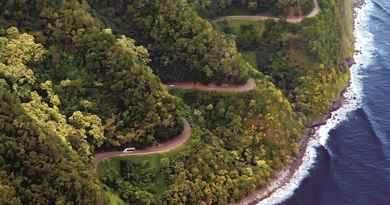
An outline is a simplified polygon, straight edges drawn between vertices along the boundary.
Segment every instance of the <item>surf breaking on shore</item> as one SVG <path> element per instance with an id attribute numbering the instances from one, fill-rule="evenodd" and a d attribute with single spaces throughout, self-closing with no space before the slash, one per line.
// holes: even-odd
<path id="1" fill-rule="evenodd" d="M 316 129 L 312 137 L 307 137 L 303 141 L 304 150 L 301 155 L 291 166 L 280 172 L 270 184 L 265 188 L 260 190 L 243 200 L 240 204 L 247 204 L 268 205 L 281 203 L 291 197 L 304 179 L 310 175 L 310 171 L 314 165 L 317 159 L 317 151 L 318 147 L 322 146 L 326 148 L 326 144 L 329 137 L 329 132 L 338 126 L 343 121 L 347 120 L 349 113 L 361 107 L 363 94 L 361 79 L 364 77 L 360 71 L 370 64 L 373 51 L 373 37 L 368 28 L 368 20 L 374 4 L 368 0 L 364 6 L 362 2 L 354 10 L 355 15 L 354 30 L 356 52 L 354 56 L 356 64 L 351 67 L 351 75 L 350 84 L 343 94 L 343 98 L 341 106 L 336 110 L 330 113 L 329 119 L 322 125 Z"/>
<path id="2" fill-rule="evenodd" d="M 310 174 L 310 171 L 317 159 L 317 148 L 320 146 L 326 147 L 327 140 L 329 139 L 329 132 L 336 127 L 343 121 L 348 120 L 348 113 L 357 109 L 361 106 L 363 97 L 361 80 L 363 76 L 361 75 L 360 71 L 370 64 L 373 47 L 373 36 L 368 30 L 368 21 L 373 5 L 369 0 L 362 8 L 356 8 L 355 28 L 354 32 L 355 38 L 355 46 L 357 51 L 354 57 L 356 64 L 351 67 L 351 74 L 350 85 L 343 94 L 344 100 L 342 106 L 338 109 L 331 113 L 331 117 L 327 120 L 325 124 L 319 127 L 315 132 L 313 137 L 309 139 L 305 153 L 303 156 L 301 165 L 295 170 L 295 172 L 288 182 L 278 188 L 268 197 L 257 203 L 259 205 L 279 204 L 291 197 L 304 179 Z"/>

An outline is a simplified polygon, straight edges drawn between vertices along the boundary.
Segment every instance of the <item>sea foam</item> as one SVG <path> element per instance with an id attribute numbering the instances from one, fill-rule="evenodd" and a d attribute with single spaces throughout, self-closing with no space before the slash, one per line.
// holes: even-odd
<path id="1" fill-rule="evenodd" d="M 281 203 L 291 197 L 304 179 L 308 176 L 317 159 L 317 148 L 320 146 L 326 147 L 327 140 L 329 139 L 329 132 L 336 127 L 343 121 L 348 120 L 348 113 L 361 107 L 363 95 L 361 81 L 364 77 L 362 70 L 366 68 L 371 62 L 374 48 L 373 43 L 373 35 L 369 32 L 368 25 L 369 18 L 374 4 L 369 0 L 362 8 L 356 9 L 357 15 L 355 19 L 355 28 L 354 32 L 355 38 L 355 47 L 357 51 L 354 57 L 356 64 L 351 67 L 351 74 L 350 85 L 344 94 L 344 103 L 341 108 L 331 113 L 331 117 L 327 120 L 326 124 L 320 127 L 315 133 L 313 138 L 309 142 L 303 158 L 303 161 L 289 182 L 279 188 L 268 197 L 259 202 L 258 205 L 268 205 Z M 272 187 L 277 187 L 282 181 L 275 180 L 273 184 L 269 185 Z"/>

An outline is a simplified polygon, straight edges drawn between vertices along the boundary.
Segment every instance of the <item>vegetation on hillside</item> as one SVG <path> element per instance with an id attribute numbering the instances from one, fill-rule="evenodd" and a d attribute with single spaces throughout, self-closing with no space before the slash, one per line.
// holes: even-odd
<path id="1" fill-rule="evenodd" d="M 266 14 L 277 16 L 300 15 L 304 15 L 309 13 L 314 7 L 313 0 L 251 0 L 187 0 L 195 9 L 200 15 L 205 16 L 210 18 L 214 18 L 219 16 L 234 15 L 241 15 Z"/>
<path id="2" fill-rule="evenodd" d="M 308 19 L 299 24 L 290 24 L 284 21 L 249 22 L 237 20 L 211 23 L 206 19 L 225 15 L 263 12 L 285 16 L 294 6 L 291 1 L 278 1 L 170 0 L 162 2 L 154 0 L 121 0 L 117 1 L 99 0 L 30 0 L 0 2 L 0 194 L 0 204 L 94 204 L 104 195 L 108 204 L 228 204 L 267 184 L 278 171 L 290 164 L 300 150 L 300 141 L 306 132 L 305 126 L 323 115 L 346 84 L 349 75 L 344 61 L 350 57 L 352 49 L 349 2 L 338 0 L 320 0 L 321 15 Z M 100 149 L 118 149 L 126 146 L 147 147 L 171 139 L 183 129 L 181 117 L 185 117 L 192 127 L 192 137 L 182 148 L 166 154 L 113 159 L 102 162 L 98 169 L 99 177 L 91 161 L 95 152 Z M 162 82 L 186 81 L 221 84 L 245 82 L 248 78 L 256 78 L 256 89 L 243 93 L 225 93 L 175 89 L 168 90 Z M 312 5 L 312 1 L 307 0 L 300 3 Z"/>
<path id="3" fill-rule="evenodd" d="M 157 1 L 137 0 L 139 1 L 128 0 L 122 1 L 100 0 L 90 0 L 91 3 L 106 20 L 109 25 L 114 25 L 115 30 L 119 32 L 124 32 L 135 39 L 147 48 L 150 52 L 152 61 L 151 66 L 164 82 L 191 81 L 209 83 L 244 83 L 250 77 L 255 74 L 253 68 L 245 61 L 237 50 L 234 41 L 215 31 L 207 20 L 200 18 L 190 6 L 184 0 L 168 0 L 163 3 Z"/>
<path id="4" fill-rule="evenodd" d="M 348 66 L 346 62 L 351 55 L 352 51 L 352 34 L 351 29 L 344 19 L 348 17 L 349 8 L 345 8 L 345 2 L 332 3 L 331 1 L 320 1 L 322 11 L 319 17 L 306 19 L 300 24 L 292 24 L 285 22 L 275 22 L 271 20 L 263 22 L 249 22 L 237 20 L 231 21 L 223 21 L 215 24 L 216 28 L 222 32 L 226 33 L 236 40 L 239 50 L 245 53 L 254 53 L 256 56 L 256 67 L 264 73 L 272 77 L 272 82 L 280 88 L 293 104 L 296 111 L 302 114 L 301 116 L 305 118 L 305 122 L 309 123 L 317 119 L 329 110 L 329 106 L 339 94 L 348 80 Z"/>
<path id="5" fill-rule="evenodd" d="M 83 141 L 79 144 L 86 149 L 73 149 L 70 141 L 72 137 L 83 139 L 78 129 L 66 123 L 66 120 L 57 107 L 59 102 L 58 96 L 52 94 L 48 83 L 39 83 L 34 75 L 33 68 L 41 62 L 45 51 L 41 45 L 34 43 L 31 35 L 19 34 L 17 29 L 11 28 L 6 31 L 6 36 L 0 37 L 0 174 L 1 178 L 0 185 L 1 192 L 0 201 L 4 204 L 65 204 L 91 204 L 95 203 L 99 188 L 96 175 L 88 159 L 89 145 Z"/>
<path id="6" fill-rule="evenodd" d="M 258 88 L 251 92 L 240 94 L 223 94 L 206 92 L 176 91 L 193 112 L 192 124 L 195 125 L 192 140 L 183 151 L 158 157 L 117 159 L 103 165 L 100 169 L 102 174 L 101 178 L 106 184 L 115 189 L 125 201 L 131 204 L 226 204 L 238 200 L 244 195 L 254 191 L 257 187 L 265 185 L 277 171 L 290 163 L 299 150 L 299 140 L 304 133 L 303 124 L 299 122 L 298 118 L 281 92 L 269 83 L 258 81 Z"/>
<path id="7" fill-rule="evenodd" d="M 134 40 L 123 36 L 116 36 L 108 29 L 103 29 L 100 20 L 92 17 L 85 2 L 81 4 L 77 1 L 63 1 L 58 4 L 54 4 L 50 1 L 42 0 L 35 4 L 21 5 L 17 3 L 9 3 L 4 6 L 4 19 L 12 19 L 4 22 L 5 26 L 18 25 L 20 29 L 30 32 L 47 48 L 46 54 L 42 64 L 35 71 L 37 78 L 40 82 L 50 81 L 45 86 L 58 96 L 57 105 L 75 127 L 80 128 L 90 142 L 94 141 L 95 147 L 106 146 L 122 146 L 128 144 L 139 146 L 145 146 L 166 140 L 180 132 L 182 126 L 179 115 L 176 110 L 175 99 L 167 93 L 166 87 L 162 86 L 158 77 L 154 75 L 148 65 L 150 61 L 148 51 L 140 46 L 136 46 Z M 27 15 L 20 16 L 20 11 Z M 101 141 L 96 141 L 97 137 Z M 12 13 L 8 12 L 14 9 Z"/>

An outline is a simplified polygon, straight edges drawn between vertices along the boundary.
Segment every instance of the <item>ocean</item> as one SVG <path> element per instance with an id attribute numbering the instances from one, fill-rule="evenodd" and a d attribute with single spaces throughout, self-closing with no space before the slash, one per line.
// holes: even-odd
<path id="1" fill-rule="evenodd" d="M 390 0 L 366 0 L 366 4 L 362 8 L 357 10 L 357 16 L 355 24 L 355 34 L 356 42 L 355 46 L 358 51 L 355 55 L 356 64 L 351 69 L 351 85 L 345 94 L 346 102 L 341 108 L 333 113 L 331 119 L 317 131 L 306 152 L 303 163 L 290 182 L 274 193 L 268 198 L 259 203 L 259 205 L 268 205 L 272 204 L 285 205 L 390 205 Z"/>

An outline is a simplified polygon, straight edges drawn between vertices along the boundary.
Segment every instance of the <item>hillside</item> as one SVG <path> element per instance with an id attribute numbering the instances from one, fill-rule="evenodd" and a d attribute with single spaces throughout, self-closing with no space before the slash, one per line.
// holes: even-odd
<path id="1" fill-rule="evenodd" d="M 229 204 L 268 184 L 274 175 L 291 163 L 301 150 L 301 138 L 308 133 L 308 126 L 325 115 L 348 82 L 349 71 L 346 61 L 351 57 L 353 51 L 351 2 L 327 0 L 319 0 L 321 13 L 297 23 L 288 23 L 285 18 L 291 15 L 306 15 L 314 8 L 313 1 L 302 1 L 299 7 L 289 1 L 242 1 L 238 2 L 221 0 L 200 1 L 170 0 L 165 1 L 133 0 L 110 1 L 106 0 L 29 0 L 27 1 L 0 1 L 0 177 L 0 190 L 0 204 Z M 263 15 L 280 17 L 280 20 L 250 21 L 243 19 L 212 21 L 220 17 L 235 15 Z M 137 149 L 135 153 L 120 154 L 126 146 Z M 111 153 L 104 159 L 94 160 L 100 154 Z"/>

